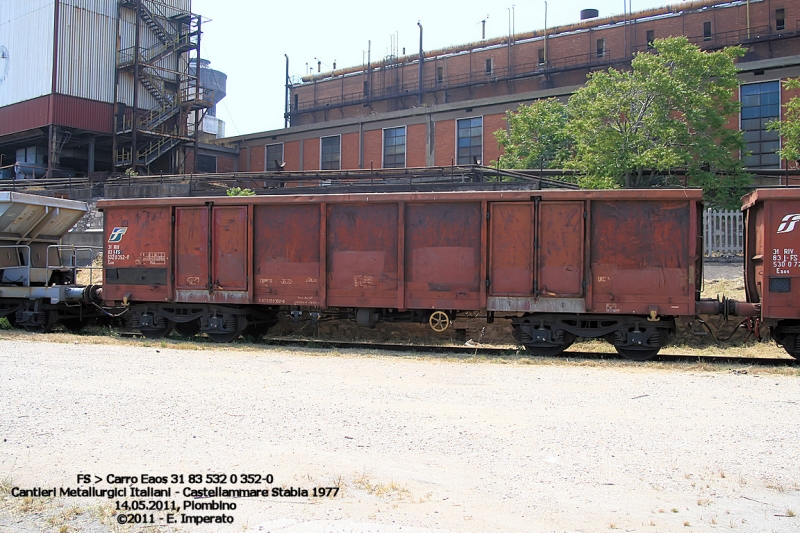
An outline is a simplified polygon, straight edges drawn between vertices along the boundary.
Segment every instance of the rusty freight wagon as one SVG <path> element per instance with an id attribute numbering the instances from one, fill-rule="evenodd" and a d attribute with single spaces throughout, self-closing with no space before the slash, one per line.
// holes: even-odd
<path id="1" fill-rule="evenodd" d="M 637 360 L 654 356 L 674 331 L 676 318 L 696 315 L 701 281 L 701 191 L 691 190 L 630 190 L 596 191 L 545 190 L 541 191 L 413 193 L 108 200 L 97 202 L 105 214 L 106 261 L 104 295 L 107 305 L 127 305 L 130 324 L 147 336 L 160 337 L 177 328 L 182 334 L 204 333 L 218 341 L 231 341 L 247 329 L 257 333 L 273 325 L 279 312 L 316 319 L 321 315 L 355 319 L 361 326 L 373 326 L 380 320 L 427 322 L 439 332 L 464 312 L 510 321 L 515 338 L 536 354 L 558 354 L 579 337 L 603 337 L 623 355 Z"/>
<path id="2" fill-rule="evenodd" d="M 795 358 L 800 358 L 800 188 L 758 189 L 742 199 L 745 218 L 745 285 L 747 301 L 760 305 L 760 315 L 763 323 L 769 327 L 772 338 Z"/>

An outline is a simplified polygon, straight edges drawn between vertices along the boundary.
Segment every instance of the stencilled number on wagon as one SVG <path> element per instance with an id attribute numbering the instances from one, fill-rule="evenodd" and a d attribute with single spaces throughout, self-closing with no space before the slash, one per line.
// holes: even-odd
<path id="1" fill-rule="evenodd" d="M 607 303 L 606 306 L 606 312 L 609 313 L 618 313 L 620 312 L 617 306 L 617 304 L 613 303 Z"/>
<path id="2" fill-rule="evenodd" d="M 308 284 L 317 284 L 318 282 L 318 278 L 311 277 L 307 277 L 304 281 Z"/>
<path id="3" fill-rule="evenodd" d="M 293 280 L 288 278 L 283 278 L 285 279 L 281 279 L 281 284 L 284 285 L 289 285 L 293 283 Z"/>
<path id="4" fill-rule="evenodd" d="M 598 276 L 597 278 L 597 282 L 600 283 L 607 283 L 611 282 L 611 277 L 609 276 Z"/>
<path id="5" fill-rule="evenodd" d="M 271 278 L 261 278 L 260 277 L 259 282 L 262 285 L 269 286 L 273 284 L 273 279 Z"/>
<path id="6" fill-rule="evenodd" d="M 363 275 L 355 275 L 354 278 L 354 286 L 357 288 L 370 288 L 375 286 L 375 279 L 373 276 Z"/>

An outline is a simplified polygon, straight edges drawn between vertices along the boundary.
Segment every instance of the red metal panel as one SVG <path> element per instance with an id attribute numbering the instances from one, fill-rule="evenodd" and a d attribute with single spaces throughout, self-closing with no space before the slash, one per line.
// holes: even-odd
<path id="1" fill-rule="evenodd" d="M 584 202 L 540 202 L 539 207 L 540 212 L 538 216 L 539 226 L 537 230 L 539 245 L 537 272 L 539 292 L 545 296 L 573 297 L 582 296 L 583 269 L 584 213 Z"/>
<path id="2" fill-rule="evenodd" d="M 255 303 L 273 305 L 320 306 L 320 209 L 318 205 L 307 204 L 305 205 L 289 205 L 255 206 L 255 237 L 254 250 L 255 262 Z"/>
<path id="3" fill-rule="evenodd" d="M 207 290 L 209 285 L 208 254 L 208 240 L 209 236 L 208 219 L 208 208 L 205 206 L 193 208 L 176 208 L 175 213 L 175 287 L 179 290 Z"/>
<path id="4" fill-rule="evenodd" d="M 766 199 L 763 204 L 764 215 L 763 224 L 760 230 L 763 234 L 763 263 L 759 269 L 762 298 L 762 315 L 771 318 L 800 319 L 800 190 L 791 190 L 779 199 Z"/>
<path id="5" fill-rule="evenodd" d="M 53 98 L 54 124 L 64 126 L 109 134 L 113 133 L 113 104 L 70 96 L 55 94 Z"/>
<path id="6" fill-rule="evenodd" d="M 166 301 L 169 297 L 169 273 L 171 269 L 171 209 L 167 206 L 145 208 L 117 208 L 107 209 L 104 215 L 104 238 L 106 243 L 105 264 L 104 299 L 111 301 L 120 301 L 128 293 L 131 300 L 156 301 Z"/>
<path id="7" fill-rule="evenodd" d="M 490 262 L 490 295 L 500 295 L 527 296 L 532 294 L 533 280 L 533 203 L 492 203 L 490 217 L 491 223 Z"/>
<path id="8" fill-rule="evenodd" d="M 329 306 L 395 308 L 397 304 L 398 274 L 397 238 L 398 232 L 398 207 L 396 203 L 361 203 L 357 204 L 329 204 L 327 226 L 327 297 Z"/>
<path id="9" fill-rule="evenodd" d="M 213 210 L 212 247 L 212 283 L 215 291 L 247 291 L 247 247 L 248 241 L 247 220 L 247 206 L 215 206 Z"/>
<path id="10" fill-rule="evenodd" d="M 405 216 L 405 242 L 406 308 L 451 309 L 478 309 L 480 300 L 480 280 L 482 212 L 480 202 L 435 202 L 435 203 L 407 204 Z"/>
<path id="11" fill-rule="evenodd" d="M 691 201 L 610 201 L 592 202 L 591 259 L 593 298 L 592 311 L 601 312 L 647 314 L 652 307 L 656 307 L 659 314 L 686 315 L 694 311 L 694 288 L 690 286 L 688 274 L 692 261 L 688 250 L 695 237 L 689 232 Z"/>
<path id="12" fill-rule="evenodd" d="M 10 105 L 0 108 L 0 135 L 5 135 L 24 131 L 49 125 L 49 119 L 48 115 L 49 109 L 50 96 L 45 96 Z"/>

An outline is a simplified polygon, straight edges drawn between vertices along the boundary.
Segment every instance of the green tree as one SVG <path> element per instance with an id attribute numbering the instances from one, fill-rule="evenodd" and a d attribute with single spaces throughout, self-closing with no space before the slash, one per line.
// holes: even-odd
<path id="1" fill-rule="evenodd" d="M 571 143 L 567 127 L 567 106 L 553 98 L 538 100 L 528 105 L 520 105 L 516 112 L 506 112 L 507 129 L 495 131 L 495 136 L 504 151 L 498 162 L 502 168 L 517 169 L 548 168 L 561 168 L 568 157 L 568 149 Z"/>
<path id="2" fill-rule="evenodd" d="M 226 191 L 227 196 L 255 196 L 256 194 L 254 191 L 248 188 L 232 187 Z"/>
<path id="3" fill-rule="evenodd" d="M 800 96 L 795 96 L 788 101 L 784 106 L 783 120 L 772 121 L 768 126 L 770 130 L 778 130 L 782 138 L 782 147 L 779 153 L 784 158 L 791 161 L 800 161 Z M 800 78 L 787 80 L 784 83 L 784 89 L 789 90 L 800 89 Z"/>
<path id="4" fill-rule="evenodd" d="M 739 46 L 708 53 L 689 43 L 685 37 L 654 40 L 655 53 L 639 53 L 632 60 L 630 72 L 611 69 L 591 74 L 585 86 L 579 89 L 568 101 L 564 122 L 546 122 L 545 135 L 534 136 L 533 149 L 519 140 L 537 129 L 536 123 L 520 120 L 523 132 L 513 131 L 518 122 L 511 121 L 507 138 L 512 157 L 531 168 L 540 166 L 523 157 L 529 154 L 539 155 L 558 146 L 551 161 L 579 171 L 581 187 L 593 188 L 658 186 L 672 184 L 670 169 L 685 169 L 690 185 L 702 187 L 710 204 L 733 205 L 749 183 L 749 176 L 743 171 L 738 155 L 744 146 L 741 132 L 727 127 L 729 120 L 738 113 L 739 103 L 732 97 L 738 85 L 734 60 L 745 52 Z M 556 134 L 552 130 L 564 124 L 564 131 Z"/>

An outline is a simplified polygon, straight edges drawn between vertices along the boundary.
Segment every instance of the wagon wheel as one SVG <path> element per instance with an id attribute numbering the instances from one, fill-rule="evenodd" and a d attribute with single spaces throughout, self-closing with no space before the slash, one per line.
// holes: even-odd
<path id="1" fill-rule="evenodd" d="M 649 347 L 643 347 L 641 348 L 628 346 L 624 347 L 620 346 L 614 346 L 617 352 L 625 358 L 634 361 L 643 361 L 650 360 L 658 354 L 660 347 L 653 348 Z"/>
<path id="2" fill-rule="evenodd" d="M 443 311 L 434 311 L 431 315 L 429 319 L 429 324 L 431 328 L 435 331 L 440 333 L 445 331 L 449 326 L 451 322 L 449 315 Z"/>
<path id="3" fill-rule="evenodd" d="M 164 319 L 164 323 L 156 327 L 152 327 L 145 329 L 140 329 L 140 333 L 145 337 L 149 339 L 161 339 L 169 335 L 175 327 L 175 323 L 170 320 Z"/>
<path id="4" fill-rule="evenodd" d="M 58 321 L 58 313 L 53 310 L 48 311 L 44 311 L 45 319 L 43 323 L 39 324 L 23 324 L 23 326 L 26 331 L 38 333 L 50 333 Z"/>
<path id="5" fill-rule="evenodd" d="M 76 333 L 80 331 L 84 327 L 85 323 L 82 319 L 78 318 L 68 318 L 66 319 L 62 319 L 60 323 L 67 330 L 72 333 Z"/>
<path id="6" fill-rule="evenodd" d="M 241 335 L 241 331 L 237 329 L 236 331 L 230 332 L 207 332 L 208 337 L 215 342 L 220 343 L 230 343 L 237 339 Z"/>
<path id="7" fill-rule="evenodd" d="M 242 332 L 243 337 L 251 337 L 257 341 L 261 336 L 266 334 L 273 326 L 277 325 L 279 321 L 276 314 L 266 318 L 266 319 L 254 322 L 249 322 L 246 328 Z"/>
<path id="8" fill-rule="evenodd" d="M 536 343 L 525 343 L 525 347 L 532 355 L 540 357 L 553 357 L 561 354 L 574 343 L 576 336 L 567 332 L 564 332 L 564 338 L 562 342 L 556 345 L 548 344 L 547 345 Z"/>
<path id="9" fill-rule="evenodd" d="M 193 320 L 188 322 L 176 323 L 175 325 L 175 329 L 179 335 L 186 337 L 192 337 L 198 334 L 200 330 L 200 324 L 198 320 Z"/>
<path id="10" fill-rule="evenodd" d="M 800 336 L 796 334 L 790 334 L 784 336 L 780 342 L 789 355 L 797 359 L 800 359 Z"/>

